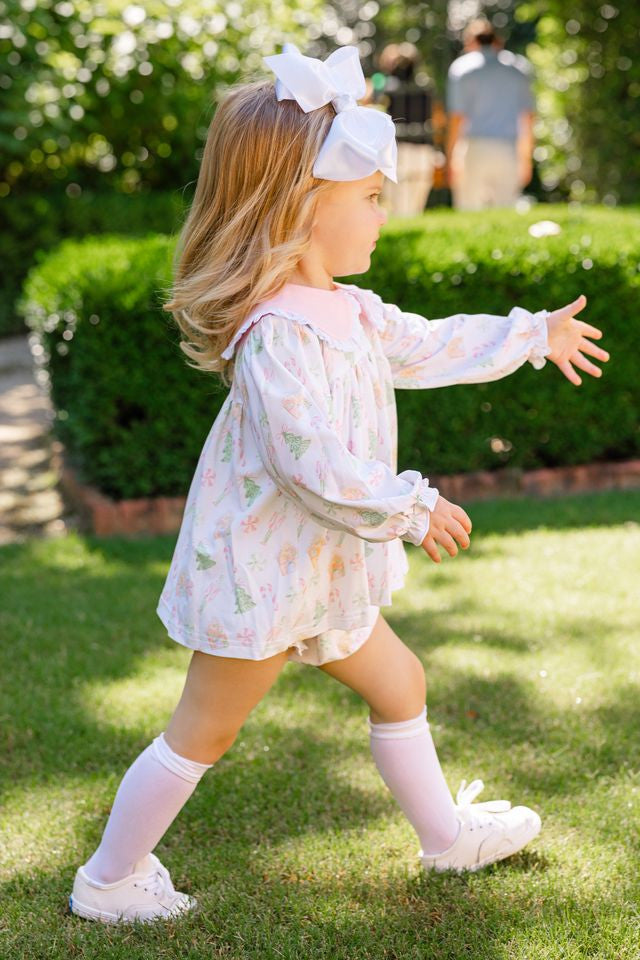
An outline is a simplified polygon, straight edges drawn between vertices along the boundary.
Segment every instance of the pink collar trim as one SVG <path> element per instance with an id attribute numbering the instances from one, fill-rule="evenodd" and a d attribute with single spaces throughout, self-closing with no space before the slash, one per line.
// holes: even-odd
<path id="1" fill-rule="evenodd" d="M 281 310 L 285 315 L 296 317 L 313 326 L 317 333 L 335 347 L 347 350 L 357 349 L 360 344 L 361 316 L 367 317 L 362 291 L 354 285 L 336 283 L 333 291 L 291 283 L 286 283 L 278 293 L 255 306 L 221 355 L 224 359 L 231 359 L 236 348 L 252 326 L 262 316 L 272 310 Z"/>
<path id="2" fill-rule="evenodd" d="M 289 311 L 302 314 L 329 336 L 337 340 L 348 340 L 355 334 L 360 312 L 360 303 L 346 285 L 335 284 L 335 289 L 329 290 L 292 283 L 286 283 L 276 295 L 268 300 L 269 304 Z"/>

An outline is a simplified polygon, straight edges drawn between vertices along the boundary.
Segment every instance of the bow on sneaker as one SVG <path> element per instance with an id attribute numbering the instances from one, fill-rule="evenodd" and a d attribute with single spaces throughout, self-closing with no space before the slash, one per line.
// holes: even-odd
<path id="1" fill-rule="evenodd" d="M 476 796 L 480 794 L 484 788 L 484 782 L 480 779 L 476 779 L 467 786 L 467 781 L 463 779 L 456 795 L 456 804 L 460 813 L 462 808 L 468 808 L 473 802 Z M 504 812 L 511 809 L 511 802 L 503 800 L 496 800 L 492 801 L 485 801 L 474 805 L 474 810 L 486 810 L 492 812 Z"/>
<path id="2" fill-rule="evenodd" d="M 463 780 L 456 796 L 456 812 L 460 826 L 458 835 L 451 847 L 440 853 L 426 855 L 422 849 L 418 855 L 424 868 L 438 872 L 452 870 L 457 872 L 474 871 L 516 853 L 538 834 L 541 828 L 541 820 L 536 812 L 525 806 L 512 807 L 509 801 L 497 800 L 474 803 L 475 799 L 484 788 L 483 780 L 477 779 L 468 784 Z"/>

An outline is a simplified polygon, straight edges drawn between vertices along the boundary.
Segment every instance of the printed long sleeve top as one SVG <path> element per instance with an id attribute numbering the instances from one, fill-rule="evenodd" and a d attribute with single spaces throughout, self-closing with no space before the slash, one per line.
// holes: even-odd
<path id="1" fill-rule="evenodd" d="M 397 473 L 397 425 L 394 388 L 426 388 L 499 379 L 528 361 L 540 368 L 548 351 L 545 310 L 534 314 L 515 306 L 508 317 L 478 314 L 431 320 L 383 302 L 374 292 L 342 283 L 330 291 L 288 283 L 278 293 L 252 310 L 222 356 L 235 356 L 233 384 L 205 442 L 188 494 L 183 521 L 157 611 L 172 638 L 189 647 L 227 656 L 264 659 L 293 643 L 332 628 L 348 630 L 367 626 L 368 607 L 390 605 L 392 591 L 403 585 L 408 566 L 403 541 L 421 545 L 439 493 L 417 469 Z"/>

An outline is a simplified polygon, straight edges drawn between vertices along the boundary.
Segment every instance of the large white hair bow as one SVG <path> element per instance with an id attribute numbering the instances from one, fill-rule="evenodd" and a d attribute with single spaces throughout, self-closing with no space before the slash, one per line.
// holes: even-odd
<path id="1" fill-rule="evenodd" d="M 365 96 L 366 86 L 357 48 L 353 46 L 344 46 L 336 50 L 324 61 L 302 55 L 294 43 L 284 43 L 282 53 L 263 58 L 265 63 L 277 76 L 275 87 L 277 100 L 294 99 L 306 113 L 332 102 L 336 115 L 313 166 L 313 176 L 322 179 L 345 181 L 361 179 L 380 169 L 391 181 L 396 182 L 397 149 L 394 124 L 390 116 L 375 108 L 357 105 L 357 100 Z"/>

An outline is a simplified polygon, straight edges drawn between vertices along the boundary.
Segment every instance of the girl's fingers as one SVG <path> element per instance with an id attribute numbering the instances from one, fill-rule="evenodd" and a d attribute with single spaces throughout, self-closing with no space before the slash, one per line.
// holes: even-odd
<path id="1" fill-rule="evenodd" d="M 428 535 L 422 543 L 423 548 L 428 555 L 434 562 L 439 563 L 441 562 L 441 558 L 434 540 L 432 536 Z"/>
<path id="2" fill-rule="evenodd" d="M 472 523 L 467 513 L 460 507 L 458 505 L 452 504 L 451 514 L 461 525 L 468 534 L 470 534 L 472 529 Z"/>
<path id="3" fill-rule="evenodd" d="M 557 365 L 560 370 L 567 378 L 572 383 L 577 386 L 581 385 L 582 381 L 578 374 L 573 369 L 569 361 L 565 360 L 558 363 Z"/>
<path id="4" fill-rule="evenodd" d="M 583 336 L 587 336 L 596 339 L 601 339 L 603 335 L 603 331 L 583 321 L 577 321 L 579 331 Z"/>
<path id="5" fill-rule="evenodd" d="M 573 303 L 569 305 L 572 313 L 574 314 L 580 312 L 586 306 L 587 300 L 585 295 L 580 295 Z"/>
<path id="6" fill-rule="evenodd" d="M 609 360 L 609 353 L 596 345 L 591 343 L 588 339 L 582 338 L 577 347 L 584 353 L 586 353 L 601 361 L 605 362 Z"/>
<path id="7" fill-rule="evenodd" d="M 596 377 L 602 377 L 602 370 L 587 359 L 578 351 L 577 349 L 571 357 L 571 362 L 584 371 Z"/>
<path id="8" fill-rule="evenodd" d="M 465 549 L 470 546 L 470 539 L 468 534 L 471 530 L 471 522 L 466 512 L 455 504 L 451 504 L 450 516 L 446 519 L 441 518 L 439 524 L 444 519 L 445 528 L 436 528 L 435 524 L 422 542 L 423 549 L 434 562 L 440 563 L 442 558 L 438 550 L 437 544 L 442 545 L 453 558 L 458 554 L 458 547 L 456 541 Z"/>
<path id="9" fill-rule="evenodd" d="M 452 537 L 445 531 L 440 531 L 438 534 L 438 541 L 447 551 L 452 556 L 456 556 L 458 552 L 458 548 Z"/>
<path id="10" fill-rule="evenodd" d="M 567 313 L 572 316 L 581 311 L 586 305 L 586 298 L 584 295 L 580 295 L 576 300 L 557 311 L 557 313 Z"/>
<path id="11" fill-rule="evenodd" d="M 463 549 L 467 549 L 470 544 L 470 539 L 462 524 L 452 518 L 447 526 L 448 531 Z"/>

